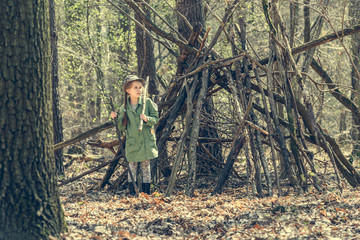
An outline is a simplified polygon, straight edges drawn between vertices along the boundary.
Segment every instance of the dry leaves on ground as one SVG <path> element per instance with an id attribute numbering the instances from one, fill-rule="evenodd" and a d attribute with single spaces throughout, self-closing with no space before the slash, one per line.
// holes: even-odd
<path id="1" fill-rule="evenodd" d="M 105 191 L 95 191 L 86 192 L 85 184 L 95 184 L 94 176 L 88 176 L 84 179 L 67 185 L 61 188 L 61 198 L 69 231 L 62 235 L 62 239 L 203 239 L 360 239 L 360 213 L 359 190 L 344 185 L 343 194 L 335 189 L 322 194 L 311 191 L 302 195 L 289 194 L 288 196 L 259 198 L 246 196 L 244 188 L 227 189 L 222 195 L 210 196 L 210 189 L 198 190 L 194 198 L 187 197 L 181 191 L 166 199 L 161 193 L 156 192 L 150 195 L 143 194 L 137 198 L 128 196 L 125 191 L 117 194 L 110 194 Z"/>

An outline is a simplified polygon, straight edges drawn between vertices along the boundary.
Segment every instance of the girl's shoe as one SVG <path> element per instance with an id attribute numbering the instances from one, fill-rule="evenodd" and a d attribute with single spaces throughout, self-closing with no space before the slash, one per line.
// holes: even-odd
<path id="1" fill-rule="evenodd" d="M 147 194 L 150 195 L 150 183 L 142 183 L 142 191 Z"/>
<path id="2" fill-rule="evenodd" d="M 128 182 L 128 185 L 129 193 L 131 196 L 135 196 L 136 194 L 136 192 L 134 186 L 132 182 Z"/>

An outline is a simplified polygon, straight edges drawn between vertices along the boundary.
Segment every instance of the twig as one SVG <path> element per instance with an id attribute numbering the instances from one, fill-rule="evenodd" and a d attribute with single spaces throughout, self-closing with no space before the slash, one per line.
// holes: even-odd
<path id="1" fill-rule="evenodd" d="M 192 71 L 178 78 L 177 81 L 179 81 L 185 78 L 187 78 L 201 71 L 205 68 L 209 66 L 221 63 L 224 63 L 219 67 L 225 66 L 223 65 L 228 65 L 241 59 L 244 55 L 242 54 L 237 56 L 225 59 L 220 59 L 212 61 L 208 61 L 204 63 L 204 64 Z"/>

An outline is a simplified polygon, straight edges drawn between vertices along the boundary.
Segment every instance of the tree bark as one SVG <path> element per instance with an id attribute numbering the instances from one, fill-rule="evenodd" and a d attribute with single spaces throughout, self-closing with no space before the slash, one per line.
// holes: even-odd
<path id="1" fill-rule="evenodd" d="M 139 76 L 145 79 L 149 75 L 149 95 L 154 96 L 159 94 L 159 83 L 157 79 L 155 63 L 154 52 L 154 46 L 153 39 L 139 26 L 137 24 L 135 28 L 136 32 L 136 51 L 138 67 L 138 72 Z M 149 19 L 150 17 L 150 11 L 146 7 L 141 4 L 142 1 L 136 0 L 140 7 Z M 143 18 L 143 16 L 136 13 L 134 18 L 145 26 L 145 21 Z M 146 0 L 147 3 L 150 0 Z"/>
<path id="2" fill-rule="evenodd" d="M 64 214 L 60 203 L 56 177 L 56 169 L 53 148 L 53 129 L 51 89 L 51 72 L 49 55 L 51 57 L 50 40 L 49 9 L 49 1 L 37 1 L 33 0 L 15 1 L 0 1 L 0 14 L 2 18 L 0 22 L 0 54 L 2 58 L 0 66 L 0 122 L 0 239 L 47 239 L 51 235 L 57 237 L 65 228 Z"/>
<path id="3" fill-rule="evenodd" d="M 55 5 L 54 0 L 49 0 L 50 8 L 50 26 L 51 48 L 51 54 L 52 58 L 51 68 L 52 88 L 53 110 L 53 115 L 54 137 L 54 144 L 56 144 L 63 141 L 63 132 L 62 119 L 62 115 L 60 111 L 59 100 L 59 95 L 58 86 L 59 82 L 58 73 L 58 60 L 57 37 L 56 24 Z M 58 175 L 64 175 L 65 173 L 63 163 L 63 153 L 62 149 L 55 152 L 55 157 L 56 167 Z"/>
<path id="4" fill-rule="evenodd" d="M 352 128 L 351 135 L 353 141 L 353 149 L 351 155 L 351 162 L 360 159 L 360 116 L 353 114 Z M 351 79 L 351 83 L 353 90 L 351 98 L 355 102 L 357 106 L 360 106 L 360 93 L 359 95 L 360 87 L 360 80 L 356 72 L 356 69 L 352 65 Z M 360 62 L 359 58 L 360 50 L 360 34 L 355 34 L 351 36 L 351 50 L 355 67 L 360 71 Z M 351 0 L 349 8 L 349 12 L 350 22 L 353 24 L 359 24 L 360 20 L 360 2 L 355 0 Z"/>

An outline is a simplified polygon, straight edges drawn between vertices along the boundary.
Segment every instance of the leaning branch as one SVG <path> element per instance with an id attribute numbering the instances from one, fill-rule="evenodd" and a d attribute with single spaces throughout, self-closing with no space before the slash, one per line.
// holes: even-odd
<path id="1" fill-rule="evenodd" d="M 91 129 L 75 137 L 65 141 L 58 143 L 54 145 L 54 151 L 56 151 L 70 145 L 85 139 L 98 133 L 99 132 L 109 129 L 113 127 L 114 127 L 114 123 L 110 121 Z"/>
<path id="2" fill-rule="evenodd" d="M 319 76 L 323 78 L 327 84 L 328 89 L 331 89 L 330 93 L 344 106 L 349 109 L 352 113 L 358 116 L 360 116 L 359 110 L 356 104 L 350 99 L 345 96 L 340 90 L 336 88 L 334 83 L 331 78 L 315 59 L 312 59 L 311 65 L 313 69 L 317 72 Z"/>
<path id="3" fill-rule="evenodd" d="M 356 25 L 349 28 L 347 28 L 325 36 L 320 38 L 306 43 L 300 46 L 293 48 L 291 52 L 294 55 L 308 50 L 315 47 L 319 46 L 337 39 L 340 38 L 350 35 L 355 34 L 360 32 L 360 25 Z M 269 59 L 265 58 L 259 61 L 259 62 L 264 65 L 264 64 L 268 63 Z"/>

